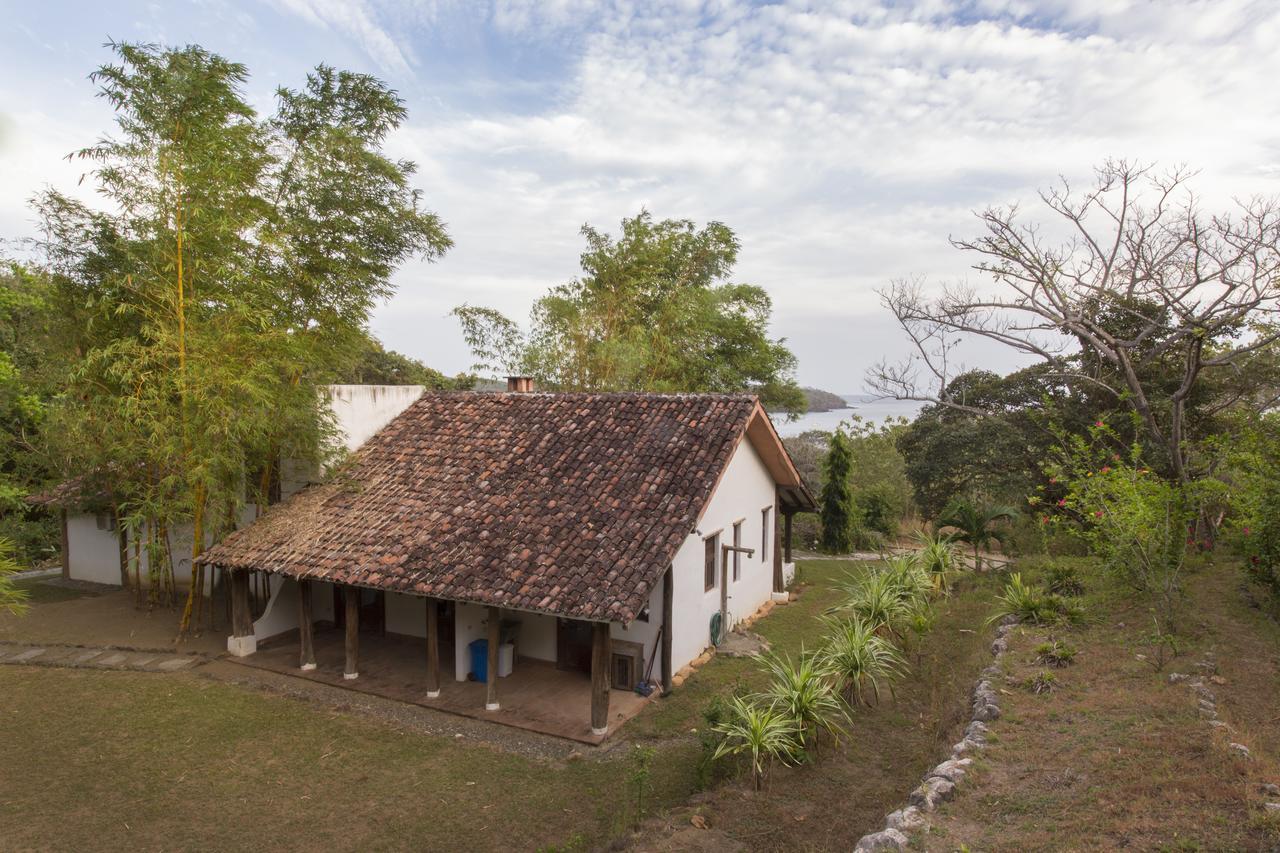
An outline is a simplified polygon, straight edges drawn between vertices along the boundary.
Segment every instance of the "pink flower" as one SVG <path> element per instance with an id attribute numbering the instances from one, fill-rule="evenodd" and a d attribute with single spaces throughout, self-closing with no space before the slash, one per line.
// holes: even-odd
<path id="1" fill-rule="evenodd" d="M 1094 426 L 1100 428 L 1104 426 L 1104 422 L 1101 420 L 1099 420 L 1095 422 Z"/>
<path id="2" fill-rule="evenodd" d="M 1049 517 L 1047 516 L 1042 516 L 1041 521 L 1042 524 L 1047 524 L 1049 521 Z"/>
<path id="3" fill-rule="evenodd" d="M 1095 511 L 1094 516 L 1099 518 L 1103 516 L 1103 512 L 1101 511 Z"/>
<path id="4" fill-rule="evenodd" d="M 1108 466 L 1103 466 L 1101 470 L 1101 473 L 1109 473 L 1112 469 Z"/>
<path id="5" fill-rule="evenodd" d="M 1244 526 L 1242 531 L 1243 535 L 1247 536 L 1250 535 L 1250 529 L 1248 526 Z"/>
<path id="6" fill-rule="evenodd" d="M 1065 498 L 1058 500 L 1057 505 L 1060 507 L 1064 507 L 1066 506 L 1066 502 Z"/>

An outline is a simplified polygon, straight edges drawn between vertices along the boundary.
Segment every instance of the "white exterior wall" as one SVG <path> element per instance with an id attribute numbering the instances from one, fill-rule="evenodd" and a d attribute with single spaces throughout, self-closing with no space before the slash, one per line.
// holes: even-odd
<path id="1" fill-rule="evenodd" d="M 273 637 L 299 627 L 298 584 L 295 580 L 278 575 L 269 575 L 271 594 L 264 612 L 253 624 L 253 635 L 259 643 Z M 311 581 L 312 617 L 314 621 L 335 621 L 333 584 L 321 581 Z"/>
<path id="2" fill-rule="evenodd" d="M 745 437 L 736 450 L 698 525 L 698 533 L 688 537 L 673 560 L 674 580 L 672 666 L 677 672 L 710 646 L 710 620 L 720 607 L 720 571 L 717 567 L 717 586 L 704 591 L 704 537 L 720 531 L 722 544 L 732 544 L 732 528 L 735 521 L 742 520 L 742 545 L 757 551 L 752 557 L 742 556 L 741 579 L 735 583 L 729 570 L 728 609 L 732 623 L 753 613 L 770 599 L 773 585 L 773 563 L 771 554 L 762 560 L 760 552 L 762 509 L 775 505 L 775 484 L 763 462 Z M 770 549 L 778 546 L 771 532 Z"/>
<path id="3" fill-rule="evenodd" d="M 96 516 L 92 514 L 67 514 L 67 533 L 69 574 L 72 579 L 119 586 L 121 582 L 118 533 L 114 530 L 103 530 L 98 528 Z"/>
<path id="4" fill-rule="evenodd" d="M 324 388 L 347 450 L 354 450 L 363 444 L 422 395 L 425 387 L 417 385 L 394 386 L 378 385 L 331 385 Z"/>
<path id="5" fill-rule="evenodd" d="M 654 659 L 651 679 L 662 682 L 662 662 L 653 656 L 663 618 L 662 605 L 662 582 L 661 577 L 653 588 L 649 601 L 649 621 L 636 620 L 627 626 L 617 623 L 611 624 L 610 639 L 642 643 L 644 652 L 641 671 L 636 674 L 638 681 L 644 677 L 644 668 L 648 666 L 650 659 Z M 680 605 L 678 595 L 673 604 L 673 619 L 678 620 Z M 673 644 L 673 666 L 675 659 L 675 649 Z M 680 665 L 674 665 L 678 671 Z"/>

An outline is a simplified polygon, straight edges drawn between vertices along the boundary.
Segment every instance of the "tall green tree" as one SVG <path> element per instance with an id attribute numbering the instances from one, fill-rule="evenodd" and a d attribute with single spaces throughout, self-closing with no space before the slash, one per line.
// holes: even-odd
<path id="1" fill-rule="evenodd" d="M 27 505 L 24 499 L 43 484 L 49 477 L 48 462 L 41 443 L 54 376 L 61 365 L 58 346 L 49 328 L 52 321 L 48 282 L 44 277 L 16 263 L 0 264 L 0 540 L 9 539 L 14 560 L 26 565 L 48 554 L 58 540 L 56 526 L 45 514 Z"/>
<path id="2" fill-rule="evenodd" d="M 646 211 L 624 221 L 618 238 L 585 225 L 582 231 L 588 245 L 581 257 L 582 276 L 555 288 L 534 304 L 529 332 L 491 308 L 464 305 L 455 310 L 480 371 L 531 374 L 547 386 L 565 390 L 755 392 L 772 408 L 803 413 L 805 400 L 794 380 L 795 359 L 783 340 L 768 337 L 772 303 L 763 288 L 729 281 L 741 245 L 731 228 L 715 221 L 699 229 L 691 220 L 656 220 Z"/>
<path id="3" fill-rule="evenodd" d="M 416 254 L 434 259 L 450 245 L 437 217 L 420 209 L 420 195 L 409 184 L 414 165 L 383 155 L 381 144 L 406 115 L 396 94 L 375 78 L 318 67 L 301 90 L 279 89 L 277 114 L 261 119 L 244 98 L 247 69 L 201 48 L 111 44 L 117 60 L 91 75 L 116 113 L 117 133 L 74 155 L 87 162 L 108 210 L 95 210 L 51 190 L 36 201 L 45 226 L 45 263 L 63 305 L 75 364 L 57 412 L 61 457 L 69 472 L 93 472 L 89 490 L 107 495 L 154 569 L 176 524 L 191 525 L 190 565 L 207 545 L 234 527 L 243 503 L 282 456 L 318 462 L 325 453 L 328 424 L 314 388 L 363 341 L 370 308 L 393 291 L 389 277 L 398 264 Z M 198 617 L 204 580 L 194 567 L 182 628 Z"/>
<path id="4" fill-rule="evenodd" d="M 1014 520 L 1019 513 L 1011 507 L 981 503 L 955 497 L 935 521 L 935 526 L 940 530 L 951 528 L 951 539 L 969 544 L 973 550 L 975 572 L 982 570 L 981 550 L 989 548 L 993 542 L 998 542 L 1002 539 L 1001 524 Z"/>
<path id="5" fill-rule="evenodd" d="M 824 482 L 820 495 L 819 504 L 821 524 L 820 546 L 826 553 L 845 553 L 852 550 L 856 508 L 854 502 L 850 479 L 852 467 L 852 453 L 848 438 L 843 429 L 839 429 L 831 436 L 829 449 L 824 464 Z"/>

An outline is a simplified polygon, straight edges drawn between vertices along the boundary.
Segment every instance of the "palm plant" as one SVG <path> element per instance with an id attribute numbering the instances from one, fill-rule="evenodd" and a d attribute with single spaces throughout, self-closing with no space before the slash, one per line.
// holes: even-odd
<path id="1" fill-rule="evenodd" d="M 868 686 L 878 702 L 882 682 L 891 687 L 893 681 L 902 675 L 906 663 L 894 644 L 876 633 L 875 628 L 855 615 L 847 618 L 828 617 L 824 619 L 827 629 L 827 640 L 822 652 L 827 667 L 841 685 L 841 693 L 848 704 L 865 703 L 864 691 Z"/>
<path id="2" fill-rule="evenodd" d="M 803 649 L 794 663 L 788 655 L 763 655 L 759 658 L 772 679 L 763 695 L 773 706 L 791 717 L 799 726 L 801 745 L 813 742 L 816 747 L 819 734 L 824 729 L 838 740 L 841 730 L 841 723 L 849 721 L 847 710 L 833 688 L 833 675 L 822 656 L 805 653 Z"/>
<path id="3" fill-rule="evenodd" d="M 935 532 L 919 531 L 915 536 L 919 549 L 916 554 L 919 565 L 930 576 L 935 591 L 945 595 L 950 593 L 951 580 L 957 569 L 957 559 L 955 546 L 951 536 Z"/>
<path id="4" fill-rule="evenodd" d="M 796 720 L 774 705 L 757 703 L 736 695 L 728 703 L 726 719 L 714 725 L 714 730 L 724 736 L 714 754 L 715 759 L 728 755 L 748 754 L 750 758 L 754 789 L 760 791 L 770 765 L 776 760 L 786 762 L 801 754 L 803 750 L 799 737 L 803 735 Z"/>
<path id="5" fill-rule="evenodd" d="M 970 544 L 973 550 L 975 572 L 981 570 L 981 550 L 989 548 L 992 542 L 1001 542 L 997 524 L 1017 518 L 1017 511 L 1011 507 L 997 505 L 979 504 L 956 497 L 949 503 L 935 522 L 936 529 L 953 528 L 952 539 Z"/>

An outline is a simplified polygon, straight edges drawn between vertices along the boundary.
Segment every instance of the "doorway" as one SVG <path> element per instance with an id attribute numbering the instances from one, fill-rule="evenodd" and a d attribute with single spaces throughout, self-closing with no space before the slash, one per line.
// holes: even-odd
<path id="1" fill-rule="evenodd" d="M 592 642 L 592 624 L 586 621 L 557 618 L 556 665 L 558 669 L 591 674 Z"/>

